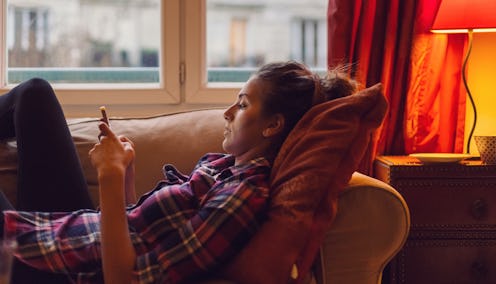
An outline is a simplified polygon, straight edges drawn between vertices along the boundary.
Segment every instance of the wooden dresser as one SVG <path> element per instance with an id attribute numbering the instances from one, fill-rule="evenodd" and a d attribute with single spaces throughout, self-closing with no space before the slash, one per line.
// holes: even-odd
<path id="1" fill-rule="evenodd" d="M 496 283 L 496 165 L 484 165 L 478 160 L 467 160 L 456 163 L 440 163 L 424 164 L 415 158 L 407 156 L 381 156 L 376 159 L 374 167 L 374 176 L 391 185 L 403 195 L 409 207 L 411 216 L 411 227 L 409 237 L 404 247 L 390 263 L 384 277 L 384 283 L 406 283 L 410 284 L 447 283 Z"/>

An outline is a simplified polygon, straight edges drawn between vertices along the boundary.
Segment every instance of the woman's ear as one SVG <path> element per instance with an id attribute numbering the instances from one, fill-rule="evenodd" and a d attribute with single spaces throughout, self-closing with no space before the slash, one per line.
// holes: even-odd
<path id="1" fill-rule="evenodd" d="M 262 133 L 265 138 L 269 138 L 279 134 L 283 131 L 285 123 L 285 119 L 283 115 L 281 114 L 274 114 L 269 120 L 267 126 L 263 131 Z"/>

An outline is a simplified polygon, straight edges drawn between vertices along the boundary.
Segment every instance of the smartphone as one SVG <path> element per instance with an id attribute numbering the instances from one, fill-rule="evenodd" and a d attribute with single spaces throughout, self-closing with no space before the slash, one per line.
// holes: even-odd
<path id="1" fill-rule="evenodd" d="M 100 110 L 102 117 L 102 121 L 106 123 L 109 127 L 110 125 L 109 121 L 106 111 L 106 107 L 104 106 L 100 106 Z"/>

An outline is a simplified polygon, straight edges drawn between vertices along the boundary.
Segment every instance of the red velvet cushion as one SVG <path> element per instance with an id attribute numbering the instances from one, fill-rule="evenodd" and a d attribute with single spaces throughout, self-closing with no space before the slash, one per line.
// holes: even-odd
<path id="1" fill-rule="evenodd" d="M 300 282 L 308 272 L 327 230 L 335 217 L 338 194 L 345 188 L 358 165 L 369 143 L 373 131 L 381 124 L 387 108 L 387 103 L 382 93 L 382 84 L 377 84 L 354 95 L 315 105 L 300 121 L 284 143 L 274 163 L 271 180 L 273 188 L 268 219 L 247 246 L 228 266 L 224 272 L 224 276 L 239 283 L 278 283 Z M 290 274 L 294 263 L 298 270 L 298 276 L 296 280 L 291 279 Z"/>

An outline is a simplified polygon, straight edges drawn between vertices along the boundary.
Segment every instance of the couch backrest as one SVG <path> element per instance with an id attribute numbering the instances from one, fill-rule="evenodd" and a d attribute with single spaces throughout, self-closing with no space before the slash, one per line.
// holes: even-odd
<path id="1" fill-rule="evenodd" d="M 163 165 L 167 163 L 172 164 L 184 173 L 188 174 L 193 168 L 202 155 L 208 152 L 221 152 L 224 127 L 223 110 L 219 109 L 204 110 L 176 113 L 144 118 L 128 119 L 111 119 L 111 127 L 117 134 L 127 136 L 135 143 L 136 155 L 136 192 L 138 196 L 152 189 L 163 176 L 161 170 Z M 92 167 L 87 154 L 96 141 L 98 133 L 97 121 L 85 121 L 87 122 L 70 123 L 70 129 L 75 141 L 83 167 L 87 177 L 92 197 L 96 202 L 98 194 L 96 171 Z"/>
<path id="2" fill-rule="evenodd" d="M 117 134 L 127 136 L 135 143 L 136 153 L 136 190 L 138 196 L 152 189 L 163 176 L 161 169 L 163 164 L 168 163 L 175 165 L 182 172 L 188 174 L 202 155 L 208 152 L 221 152 L 224 126 L 223 109 L 208 109 L 202 110 L 182 112 L 142 118 L 111 119 L 111 127 Z M 93 201 L 98 204 L 98 186 L 96 172 L 92 166 L 88 156 L 88 152 L 96 142 L 99 131 L 97 126 L 98 122 L 97 117 L 87 119 L 68 119 L 69 128 L 73 136 Z M 4 141 L 0 146 L 0 187 L 15 205 L 15 192 L 17 180 L 17 159 L 15 143 Z"/>

